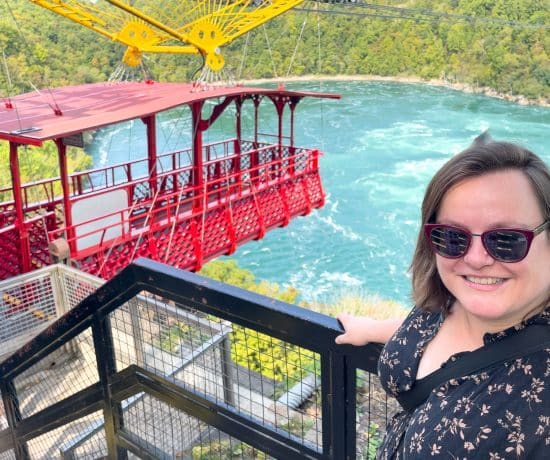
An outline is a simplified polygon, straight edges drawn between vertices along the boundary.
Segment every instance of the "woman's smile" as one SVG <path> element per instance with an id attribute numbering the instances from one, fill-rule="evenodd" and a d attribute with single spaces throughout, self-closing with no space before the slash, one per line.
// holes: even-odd
<path id="1" fill-rule="evenodd" d="M 505 278 L 493 277 L 466 276 L 463 276 L 464 279 L 475 287 L 477 288 L 481 286 L 489 286 L 487 287 L 502 285 L 506 280 Z"/>

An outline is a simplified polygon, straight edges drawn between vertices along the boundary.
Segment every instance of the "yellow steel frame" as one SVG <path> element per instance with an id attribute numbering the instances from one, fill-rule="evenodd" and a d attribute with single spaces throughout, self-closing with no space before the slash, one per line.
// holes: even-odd
<path id="1" fill-rule="evenodd" d="M 128 47 L 123 59 L 128 66 L 137 66 L 141 61 L 142 53 L 203 54 L 208 67 L 215 71 L 221 70 L 224 65 L 221 48 L 251 30 L 302 3 L 305 0 L 264 0 L 260 2 L 253 0 L 183 0 L 179 3 L 183 13 L 174 15 L 169 21 L 160 19 L 158 10 L 162 10 L 162 2 L 149 2 L 157 5 L 153 12 L 131 6 L 128 1 L 112 0 L 89 2 L 66 0 L 29 0 L 33 3 L 69 19 Z"/>

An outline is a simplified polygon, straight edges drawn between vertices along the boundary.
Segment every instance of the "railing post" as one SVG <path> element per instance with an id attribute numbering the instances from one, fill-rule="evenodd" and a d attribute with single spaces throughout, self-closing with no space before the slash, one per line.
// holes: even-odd
<path id="1" fill-rule="evenodd" d="M 322 396 L 322 410 L 323 454 L 334 460 L 355 460 L 356 456 L 355 409 L 356 402 L 355 369 L 349 366 L 348 359 L 342 354 L 330 352 L 322 357 L 321 362 Z"/>
<path id="2" fill-rule="evenodd" d="M 136 355 L 136 361 L 138 366 L 144 367 L 145 364 L 144 353 L 143 337 L 141 327 L 139 313 L 139 303 L 134 299 L 128 302 L 130 320 L 132 325 L 132 329 L 134 344 L 134 348 Z"/>
<path id="3" fill-rule="evenodd" d="M 67 277 L 69 276 L 64 267 L 64 265 L 59 265 L 52 269 L 49 273 L 50 280 L 57 318 L 59 318 L 69 311 L 74 305 L 71 306 L 69 299 L 67 296 L 66 285 Z M 64 345 L 66 352 L 71 356 L 75 356 L 78 352 L 78 345 L 76 340 L 72 340 Z"/>
<path id="4" fill-rule="evenodd" d="M 116 371 L 116 365 L 113 342 L 109 317 L 96 314 L 94 320 L 92 328 L 93 339 L 100 383 L 102 387 L 104 405 L 105 435 L 107 443 L 108 455 L 108 459 L 119 460 L 127 460 L 127 450 L 117 446 L 117 433 L 123 426 L 123 414 L 121 404 L 113 401 L 110 386 L 111 377 Z"/>
<path id="5" fill-rule="evenodd" d="M 59 168 L 63 197 L 64 225 L 66 229 L 66 234 L 65 236 L 69 244 L 71 255 L 77 251 L 75 235 L 75 229 L 73 226 L 71 193 L 69 179 L 67 155 L 67 148 L 62 139 L 56 139 L 55 142 L 58 150 Z"/>
<path id="6" fill-rule="evenodd" d="M 30 460 L 30 454 L 28 448 L 27 443 L 17 438 L 16 429 L 22 420 L 17 393 L 12 379 L 6 379 L 2 378 L 0 381 L 0 389 L 2 396 L 6 418 L 11 432 L 14 452 L 17 460 Z"/>
<path id="7" fill-rule="evenodd" d="M 230 339 L 230 335 L 226 334 L 224 338 L 220 344 L 221 350 L 222 370 L 222 374 L 224 394 L 224 402 L 231 406 L 235 406 L 235 397 L 233 389 L 233 378 L 231 364 L 231 353 L 230 348 L 231 344 Z"/>

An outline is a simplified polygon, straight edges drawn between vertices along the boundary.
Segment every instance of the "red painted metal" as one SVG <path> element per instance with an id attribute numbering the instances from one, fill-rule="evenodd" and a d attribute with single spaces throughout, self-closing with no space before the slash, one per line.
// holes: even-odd
<path id="1" fill-rule="evenodd" d="M 155 115 L 151 115 L 142 119 L 146 126 L 147 134 L 147 143 L 148 163 L 148 167 L 150 182 L 150 187 L 151 193 L 153 196 L 157 192 L 156 188 L 157 176 L 157 166 L 156 127 L 156 119 Z"/>
<path id="2" fill-rule="evenodd" d="M 29 271 L 31 268 L 30 254 L 29 235 L 27 227 L 25 224 L 23 203 L 20 195 L 15 193 L 14 194 L 15 220 L 15 229 L 18 234 L 18 239 L 20 244 L 19 263 L 21 272 Z M 10 141 L 9 148 L 10 171 L 11 173 L 14 190 L 21 190 L 21 179 L 19 169 L 18 145 Z"/>
<path id="3" fill-rule="evenodd" d="M 192 85 L 159 83 L 151 84 L 126 83 L 85 85 L 53 90 L 58 110 L 55 114 L 45 94 L 28 94 L 12 98 L 13 109 L 7 106 L 0 110 L 0 138 L 10 141 L 10 166 L 13 188 L 0 191 L 0 196 L 8 196 L 0 206 L 0 257 L 5 263 L 0 265 L 0 280 L 49 263 L 48 242 L 58 238 L 68 239 L 72 263 L 93 274 L 109 278 L 137 257 L 145 256 L 185 269 L 198 270 L 206 261 L 223 254 L 232 254 L 237 246 L 250 240 L 262 238 L 269 229 L 287 225 L 294 216 L 305 215 L 325 203 L 319 171 L 319 151 L 295 147 L 294 142 L 294 108 L 304 96 L 338 97 L 334 95 L 239 87 L 199 90 Z M 109 167 L 69 174 L 67 170 L 65 137 L 113 123 L 138 118 L 146 124 L 148 157 Z M 192 116 L 192 145 L 188 150 L 158 153 L 156 143 L 156 113 L 180 105 L 189 105 Z M 58 146 L 60 176 L 22 185 L 18 165 L 18 143 L 36 145 L 50 139 Z M 236 106 L 235 137 L 205 144 L 203 134 L 232 103 Z M 258 112 L 260 103 L 273 103 L 279 118 L 275 143 L 260 141 Z M 253 101 L 254 125 L 251 140 L 242 139 L 241 110 L 246 99 Z M 283 113 L 288 104 L 290 111 L 290 146 L 283 143 Z M 202 118 L 203 105 L 209 98 L 217 102 L 208 118 Z M 41 195 L 40 203 L 30 197 Z M 80 209 L 77 220 L 72 214 Z"/>
<path id="4" fill-rule="evenodd" d="M 288 91 L 283 89 L 253 88 L 241 86 L 200 88 L 192 84 L 156 82 L 152 84 L 137 82 L 120 82 L 118 83 L 101 83 L 55 88 L 43 93 L 35 92 L 12 97 L 12 110 L 0 106 L 0 138 L 22 144 L 40 145 L 44 140 L 67 137 L 71 135 L 125 121 L 149 116 L 173 108 L 199 101 L 221 98 L 243 98 L 258 95 L 284 95 L 300 97 L 312 97 L 339 98 L 336 94 Z M 54 99 L 63 114 L 59 116 L 54 113 L 50 106 Z"/>

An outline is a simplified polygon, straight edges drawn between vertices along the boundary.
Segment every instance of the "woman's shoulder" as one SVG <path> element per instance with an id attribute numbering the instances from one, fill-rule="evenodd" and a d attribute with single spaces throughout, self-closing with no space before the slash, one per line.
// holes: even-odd
<path id="1" fill-rule="evenodd" d="M 543 327 L 542 329 L 546 332 L 550 331 L 550 306 L 547 306 L 543 311 L 524 320 L 517 324 L 502 331 L 494 333 L 489 333 L 485 334 L 484 339 L 485 344 L 493 342 L 498 342 L 501 340 L 516 336 L 521 331 L 529 332 L 531 326 L 535 326 L 538 328 Z M 544 327 L 548 328 L 545 331 Z M 542 336 L 546 338 L 546 335 Z"/>
<path id="2" fill-rule="evenodd" d="M 403 322 L 400 328 L 396 332 L 394 337 L 405 336 L 413 336 L 418 335 L 420 338 L 430 336 L 438 330 L 444 318 L 444 314 L 441 312 L 433 312 L 414 306 Z"/>
<path id="3" fill-rule="evenodd" d="M 414 307 L 410 312 L 396 332 L 385 345 L 380 355 L 378 363 L 378 373 L 382 384 L 386 391 L 393 395 L 411 389 L 421 353 L 424 346 L 436 333 L 442 320 L 442 315 L 438 313 L 433 313 Z"/>
<path id="4" fill-rule="evenodd" d="M 538 314 L 526 320 L 525 322 L 527 325 L 532 324 L 542 324 L 550 326 L 550 304 L 549 304 Z"/>

